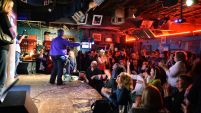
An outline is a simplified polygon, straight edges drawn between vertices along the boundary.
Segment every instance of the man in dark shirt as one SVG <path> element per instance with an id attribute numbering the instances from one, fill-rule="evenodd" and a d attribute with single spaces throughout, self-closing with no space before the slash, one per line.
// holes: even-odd
<path id="1" fill-rule="evenodd" d="M 52 40 L 51 44 L 50 53 L 53 63 L 53 68 L 51 74 L 50 81 L 48 81 L 52 84 L 56 83 L 55 82 L 56 76 L 57 78 L 57 85 L 62 85 L 63 83 L 62 78 L 64 65 L 66 58 L 65 59 L 66 51 L 66 47 L 68 46 L 73 47 L 81 45 L 77 43 L 71 43 L 65 39 L 64 40 L 63 34 L 64 36 L 64 30 L 60 29 L 58 31 L 58 37 L 56 37 L 56 38 Z"/>
<path id="2" fill-rule="evenodd" d="M 88 68 L 86 72 L 86 76 L 88 84 L 92 86 L 94 88 L 100 93 L 101 89 L 103 85 L 103 83 L 100 77 L 99 76 L 101 73 L 101 71 L 99 70 L 97 66 L 97 62 L 96 61 L 92 61 L 90 67 Z"/>

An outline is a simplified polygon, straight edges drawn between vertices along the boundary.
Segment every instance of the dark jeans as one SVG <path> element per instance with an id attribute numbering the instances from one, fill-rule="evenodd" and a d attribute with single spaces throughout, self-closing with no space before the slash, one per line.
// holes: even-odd
<path id="1" fill-rule="evenodd" d="M 57 85 L 59 85 L 63 84 L 62 78 L 64 65 L 65 61 L 65 56 L 51 56 L 53 63 L 53 69 L 52 70 L 50 79 L 50 83 L 54 84 L 55 82 L 56 76 L 57 78 Z"/>
<path id="2" fill-rule="evenodd" d="M 4 83 L 5 85 L 6 77 L 7 63 L 8 54 L 8 50 L 0 49 L 0 90 L 2 86 L 3 88 Z"/>

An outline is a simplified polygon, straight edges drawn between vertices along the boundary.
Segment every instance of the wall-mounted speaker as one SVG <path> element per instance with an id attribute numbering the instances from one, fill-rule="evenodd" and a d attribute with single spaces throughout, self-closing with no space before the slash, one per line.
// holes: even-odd
<path id="1" fill-rule="evenodd" d="M 114 17 L 111 18 L 111 23 L 115 25 L 119 25 L 124 23 L 125 21 L 125 12 L 124 8 L 119 8 L 115 9 L 115 12 Z"/>

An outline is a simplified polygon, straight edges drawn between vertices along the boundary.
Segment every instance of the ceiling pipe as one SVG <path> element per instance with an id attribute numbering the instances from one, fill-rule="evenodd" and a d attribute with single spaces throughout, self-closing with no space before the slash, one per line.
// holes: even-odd
<path id="1" fill-rule="evenodd" d="M 183 17 L 187 18 L 198 17 L 196 16 L 200 17 L 201 13 L 199 13 L 201 12 L 190 15 L 186 16 L 186 15 Z"/>
<path id="2" fill-rule="evenodd" d="M 146 11 L 143 11 L 142 14 L 145 13 L 145 14 L 151 12 L 149 11 L 157 10 L 159 7 L 160 5 L 162 8 L 162 2 L 155 2 L 155 3 L 147 5 L 148 6 L 141 7 L 146 9 Z"/>
<path id="3" fill-rule="evenodd" d="M 177 7 L 181 5 L 179 4 L 172 6 L 168 8 L 162 8 L 162 11 L 161 9 L 160 14 L 165 15 L 171 13 L 172 13 L 173 9 L 174 10 L 177 8 L 179 8 Z M 175 12 L 176 11 L 174 11 L 174 12 Z"/>
<path id="4" fill-rule="evenodd" d="M 194 12 L 201 11 L 201 8 L 196 8 L 198 9 L 194 9 L 190 11 L 183 12 L 183 14 L 193 13 Z M 178 14 L 174 15 L 176 16 L 180 15 Z"/>

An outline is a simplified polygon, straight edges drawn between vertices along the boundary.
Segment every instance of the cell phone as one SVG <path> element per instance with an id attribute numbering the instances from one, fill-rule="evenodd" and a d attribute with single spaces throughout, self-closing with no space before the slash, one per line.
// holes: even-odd
<path id="1" fill-rule="evenodd" d="M 22 33 L 22 35 L 26 35 L 25 34 L 27 30 L 25 28 Z"/>

